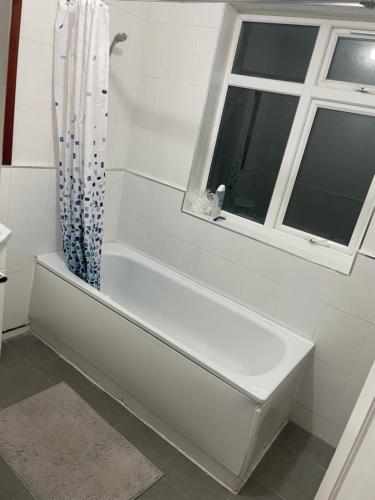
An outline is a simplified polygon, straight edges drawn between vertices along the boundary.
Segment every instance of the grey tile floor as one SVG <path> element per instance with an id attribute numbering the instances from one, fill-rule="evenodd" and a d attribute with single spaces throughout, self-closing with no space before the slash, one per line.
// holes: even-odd
<path id="1" fill-rule="evenodd" d="M 222 487 L 124 408 L 90 382 L 31 334 L 4 342 L 0 366 L 0 409 L 33 395 L 61 381 L 65 381 L 78 393 L 106 420 L 131 442 L 158 467 L 163 471 L 164 477 L 138 499 L 143 500 L 227 500 L 237 498 Z M 250 499 L 265 500 L 304 500 L 313 499 L 334 451 L 330 446 L 293 424 L 289 423 L 267 453 L 238 497 L 242 500 Z M 0 500 L 32 500 L 32 497 L 0 455 Z"/>

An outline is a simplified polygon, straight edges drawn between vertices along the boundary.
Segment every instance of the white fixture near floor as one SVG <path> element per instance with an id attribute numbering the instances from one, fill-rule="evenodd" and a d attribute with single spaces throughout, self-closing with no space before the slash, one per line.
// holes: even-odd
<path id="1" fill-rule="evenodd" d="M 237 493 L 287 421 L 300 377 L 313 344 L 272 321 L 255 313 L 170 269 L 120 244 L 110 243 L 104 246 L 102 269 L 102 287 L 100 293 L 70 272 L 60 254 L 46 254 L 37 258 L 30 313 L 32 331 L 125 405 L 134 413 L 230 490 Z"/>
<path id="2" fill-rule="evenodd" d="M 6 276 L 6 246 L 11 234 L 11 232 L 7 227 L 0 223 L 0 355 L 1 353 L 2 333 L 3 319 L 3 315 L 4 293 L 5 283 L 7 279 Z"/>

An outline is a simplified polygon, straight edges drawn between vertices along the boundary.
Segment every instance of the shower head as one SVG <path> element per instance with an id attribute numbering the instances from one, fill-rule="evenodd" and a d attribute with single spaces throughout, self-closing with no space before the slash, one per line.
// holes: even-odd
<path id="1" fill-rule="evenodd" d="M 110 49 L 110 55 L 111 55 L 116 45 L 123 42 L 127 40 L 128 37 L 126 33 L 117 33 L 114 38 L 111 44 Z"/>

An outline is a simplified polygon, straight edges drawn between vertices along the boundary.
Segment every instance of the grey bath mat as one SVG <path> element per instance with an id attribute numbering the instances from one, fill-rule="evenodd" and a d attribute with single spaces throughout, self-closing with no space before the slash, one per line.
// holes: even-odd
<path id="1" fill-rule="evenodd" d="M 37 500 L 127 500 L 134 499 L 159 479 L 163 474 L 130 443 L 104 420 L 79 396 L 66 383 L 61 383 L 45 391 L 0 411 L 0 453 L 27 487 Z"/>

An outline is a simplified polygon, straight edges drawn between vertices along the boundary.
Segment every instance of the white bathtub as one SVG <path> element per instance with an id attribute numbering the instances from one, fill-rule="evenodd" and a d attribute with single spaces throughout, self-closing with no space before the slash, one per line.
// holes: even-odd
<path id="1" fill-rule="evenodd" d="M 98 292 L 68 271 L 60 254 L 47 254 L 37 258 L 30 313 L 33 331 L 114 396 L 219 481 L 233 491 L 238 491 L 287 420 L 305 358 L 314 349 L 312 344 L 278 325 L 169 269 L 117 243 L 111 243 L 104 246 L 102 291 Z"/>

